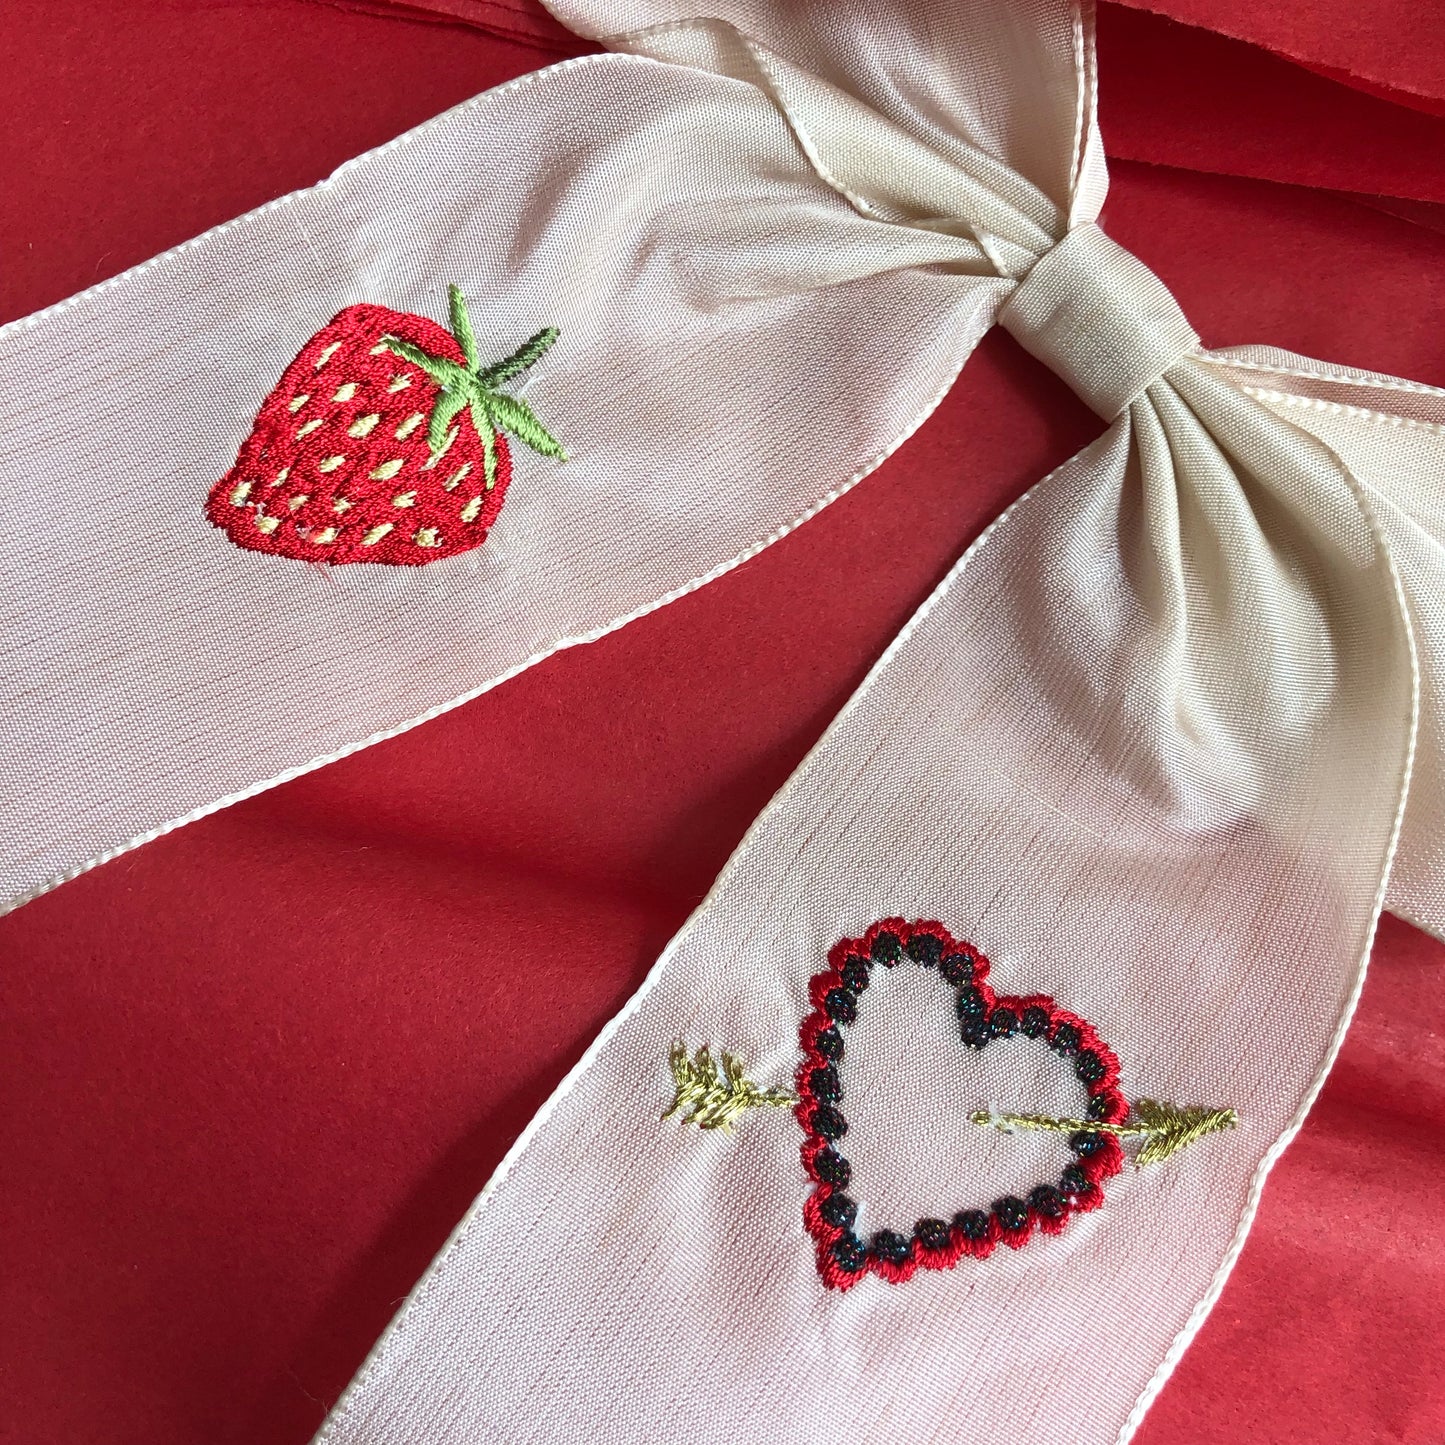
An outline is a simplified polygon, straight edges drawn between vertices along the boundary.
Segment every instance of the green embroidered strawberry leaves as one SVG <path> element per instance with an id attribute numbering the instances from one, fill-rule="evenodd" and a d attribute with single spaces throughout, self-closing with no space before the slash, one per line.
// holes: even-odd
<path id="1" fill-rule="evenodd" d="M 440 356 L 431 356 L 414 344 L 398 338 L 387 338 L 388 347 L 423 370 L 441 389 L 428 426 L 428 442 L 434 453 L 440 449 L 451 425 L 462 408 L 469 408 L 484 453 L 485 477 L 494 485 L 497 467 L 496 434 L 508 433 L 543 455 L 565 460 L 565 452 L 524 400 L 496 389 L 539 361 L 559 335 L 556 327 L 543 328 L 507 359 L 483 371 L 465 298 L 458 287 L 450 285 L 449 296 L 452 331 L 465 357 L 465 368 Z"/>

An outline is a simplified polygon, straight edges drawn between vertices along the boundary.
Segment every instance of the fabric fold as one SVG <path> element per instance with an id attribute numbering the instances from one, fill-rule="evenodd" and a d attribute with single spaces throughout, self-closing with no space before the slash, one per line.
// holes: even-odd
<path id="1" fill-rule="evenodd" d="M 866 221 L 816 176 L 771 100 L 756 88 L 639 58 L 600 56 L 565 63 L 483 96 L 302 191 L 0 333 L 3 489 L 9 522 L 0 535 L 8 633 L 0 684 L 7 719 L 0 754 L 10 784 L 0 801 L 4 906 L 11 906 L 170 828 L 415 724 L 560 648 L 597 636 L 736 565 L 870 472 L 933 409 L 993 316 L 1006 288 L 968 240 Z M 573 459 L 555 471 L 519 477 L 486 548 L 424 569 L 330 569 L 237 552 L 200 515 L 208 487 L 228 469 L 260 400 L 305 339 L 343 305 L 370 299 L 441 318 L 450 282 L 470 295 L 480 340 L 499 356 L 548 323 L 562 336 L 525 395 L 555 419 Z M 26 380 L 39 373 L 57 380 L 43 398 Z"/>
<path id="2" fill-rule="evenodd" d="M 406 727 L 706 582 L 781 535 L 869 472 L 931 412 L 982 333 L 999 317 L 1110 422 L 1107 432 L 993 524 L 921 609 L 745 840 L 706 901 L 515 1147 L 321 1432 L 334 1445 L 736 1438 L 1077 1442 L 1127 1439 L 1224 1285 L 1273 1162 L 1301 1124 L 1348 1026 L 1386 889 L 1414 918 L 1445 919 L 1434 837 L 1438 791 L 1441 392 L 1263 351 L 1205 352 L 1163 284 L 1096 226 L 1108 183 L 1096 121 L 1091 12 L 1060 1 L 862 5 L 628 0 L 555 7 L 568 24 L 626 54 L 568 62 L 473 101 L 330 178 L 0 336 L 6 506 L 0 561 L 15 629 L 3 685 L 19 728 L 3 753 L 15 780 L 0 814 L 12 903 L 199 813 Z M 423 568 L 312 568 L 229 549 L 198 515 L 263 387 L 335 308 L 366 299 L 436 315 L 448 281 L 468 296 L 490 355 L 553 326 L 561 336 L 528 389 L 571 455 L 555 475 L 523 471 L 485 549 Z M 818 1164 L 822 1125 L 807 1104 L 710 1135 L 661 1116 L 690 1044 L 737 1052 L 757 1079 L 806 1091 L 824 1004 L 846 1025 L 864 987 L 874 1013 L 825 1086 L 850 1100 L 855 1194 L 824 1233 L 817 1214 L 843 1187 Z M 1166 1172 L 1070 1173 L 1061 1133 L 1089 1136 L 1153 1098 L 1177 1098 L 1237 1121 Z M 1067 1109 L 1057 1061 L 1021 1027 L 1030 999 L 1075 1012 L 1108 1046 L 1046 1039 L 1087 1084 L 1115 1069 L 1094 1128 L 999 1135 L 997 1109 Z M 971 940 L 1013 1002 L 979 1034 L 966 989 L 940 1007 L 941 933 Z M 867 940 L 876 968 L 829 1002 L 840 940 Z M 924 940 L 914 970 L 885 975 L 887 922 Z M 972 1214 L 1011 1249 L 959 1253 Z M 68 420 L 99 374 L 106 384 L 91 425 Z M 57 376 L 59 407 L 14 379 Z M 843 1290 L 821 1259 L 868 1274 Z M 96 484 L 120 455 L 127 485 Z"/>
<path id="3" fill-rule="evenodd" d="M 707 900 L 505 1161 L 318 1436 L 329 1445 L 506 1440 L 520 1417 L 534 1439 L 679 1440 L 709 1433 L 801 1440 L 1126 1440 L 1224 1285 L 1271 1164 L 1299 1125 L 1336 1051 L 1358 992 L 1397 827 L 1412 738 L 1410 645 L 1389 560 L 1351 480 L 1331 454 L 1191 359 L 989 529 L 909 625 L 744 842 Z M 968 1278 L 922 1272 L 899 1287 L 868 1280 L 840 1299 L 820 1291 L 800 1207 L 808 1187 L 793 1121 L 757 1120 L 726 1140 L 658 1124 L 670 1039 L 725 1039 L 767 1081 L 790 1077 L 811 974 L 834 943 L 884 912 L 959 920 L 1001 967 L 1111 1028 L 1127 1089 L 1239 1102 L 1240 1131 L 1174 1177 L 1131 1171 L 1070 1238 L 965 1264 Z M 957 1117 L 960 1102 L 1051 1098 L 1048 1066 L 1011 1061 L 1006 1073 L 959 1064 L 951 1015 L 922 985 L 888 997 L 895 1016 L 871 1032 L 843 1087 L 863 1113 L 844 1141 L 869 1228 L 895 1226 L 1048 1168 L 1050 1144 L 1012 1136 L 1007 1155 Z"/>
<path id="4" fill-rule="evenodd" d="M 999 314 L 999 324 L 1059 376 L 1106 421 L 1112 421 L 1183 356 L 1197 349 L 1200 341 L 1167 288 L 1150 270 L 1106 235 L 1095 223 L 1077 227 L 1029 268 Z"/>
<path id="5" fill-rule="evenodd" d="M 1445 708 L 1440 681 L 1440 660 L 1445 641 L 1445 518 L 1439 500 L 1445 469 L 1445 391 L 1396 378 L 1326 364 L 1268 347 L 1247 347 L 1212 353 L 1210 360 L 1259 403 L 1330 449 L 1355 479 L 1399 577 L 1418 661 L 1419 717 L 1416 756 L 1398 853 L 1390 876 L 1388 909 L 1438 937 L 1445 936 L 1445 863 L 1438 841 L 1445 829 L 1445 800 L 1441 793 Z M 1377 756 L 1378 740 L 1368 737 L 1362 744 L 1364 758 Z"/>

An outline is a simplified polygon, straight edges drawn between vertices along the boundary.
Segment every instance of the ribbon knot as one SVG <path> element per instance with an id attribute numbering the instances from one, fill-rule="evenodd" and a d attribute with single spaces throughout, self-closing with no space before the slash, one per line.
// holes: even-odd
<path id="1" fill-rule="evenodd" d="M 1031 353 L 1058 374 L 1106 422 L 1118 417 L 1155 381 L 1199 345 L 1199 339 L 1165 284 L 1146 266 L 1092 223 L 1076 228 L 1038 260 L 1019 283 L 1000 312 L 998 321 Z"/>

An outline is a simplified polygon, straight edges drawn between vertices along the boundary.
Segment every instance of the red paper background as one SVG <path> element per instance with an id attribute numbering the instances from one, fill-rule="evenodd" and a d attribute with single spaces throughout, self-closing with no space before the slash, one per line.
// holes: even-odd
<path id="1" fill-rule="evenodd" d="M 507 1147 L 696 904 L 748 824 L 957 553 L 1002 506 L 1095 434 L 1098 424 L 1056 380 L 996 332 L 933 420 L 875 476 L 796 534 L 720 582 L 592 646 L 567 652 L 429 726 L 180 831 L 0 920 L 0 1441 L 7 1445 L 301 1445 Z M 409 17 L 288 0 L 206 7 L 156 0 L 10 0 L 6 32 L 7 124 L 0 131 L 0 318 L 49 303 L 295 186 L 476 91 L 556 57 L 558 49 L 499 37 L 528 33 L 528 11 L 474 0 L 414 0 Z M 1108 228 L 1161 273 L 1210 344 L 1261 341 L 1445 385 L 1445 237 L 1432 228 L 1445 193 L 1441 120 L 1365 96 L 1238 43 L 1108 8 L 1102 20 L 1103 121 L 1116 164 Z M 1387 918 L 1358 1019 L 1317 1109 L 1274 1175 L 1234 1280 L 1137 1438 L 1142 1445 L 1299 1445 L 1445 1441 L 1440 1359 L 1445 1123 L 1445 948 Z M 1375 190 L 1421 205 L 1416 225 L 1340 193 Z M 1308 39 L 1312 9 L 1299 2 L 1274 17 Z M 493 27 L 422 21 L 428 3 Z M 1400 74 L 1413 86 L 1435 73 L 1424 60 Z"/>
<path id="2" fill-rule="evenodd" d="M 1326 0 L 1263 5 L 1254 0 L 1124 0 L 1138 8 L 1249 41 L 1339 79 L 1352 87 L 1389 95 L 1406 105 L 1445 114 L 1445 7 L 1411 0 Z"/>

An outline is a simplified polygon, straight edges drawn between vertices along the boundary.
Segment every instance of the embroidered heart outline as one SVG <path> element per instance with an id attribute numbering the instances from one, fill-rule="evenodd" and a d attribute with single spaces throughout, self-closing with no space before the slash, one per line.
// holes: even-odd
<path id="1" fill-rule="evenodd" d="M 838 1067 L 846 1052 L 843 1031 L 853 1023 L 876 969 L 911 964 L 935 970 L 953 990 L 963 1046 L 977 1049 L 1016 1035 L 1039 1041 L 1070 1061 L 1087 1095 L 1087 1118 L 1106 1124 L 1122 1124 L 1130 1109 L 1118 1086 L 1118 1058 L 1088 1021 L 1060 1007 L 1048 995 L 998 995 L 989 982 L 989 960 L 977 947 L 955 937 L 938 921 L 894 918 L 877 921 L 861 937 L 839 940 L 828 953 L 828 968 L 809 979 L 809 996 L 813 1006 L 802 1022 L 799 1034 L 804 1060 L 798 1071 L 796 1117 L 804 1133 L 801 1162 L 815 1186 L 804 1204 L 804 1224 L 816 1243 L 817 1269 L 827 1287 L 846 1290 L 871 1273 L 890 1283 L 906 1283 L 918 1269 L 952 1270 L 964 1256 L 986 1260 L 1000 1243 L 1018 1250 L 1037 1233 L 1057 1235 L 1075 1214 L 1097 1209 L 1104 1201 L 1103 1182 L 1121 1172 L 1124 1156 L 1119 1139 L 1110 1133 L 1079 1130 L 1068 1138 L 1076 1160 L 1064 1168 L 1057 1184 L 1035 1185 L 1026 1201 L 1007 1195 L 986 1208 L 962 1208 L 951 1220 L 919 1219 L 910 1237 L 888 1229 L 876 1231 L 866 1245 L 854 1232 L 858 1204 L 846 1193 L 852 1166 L 835 1145 L 848 1132 Z"/>

